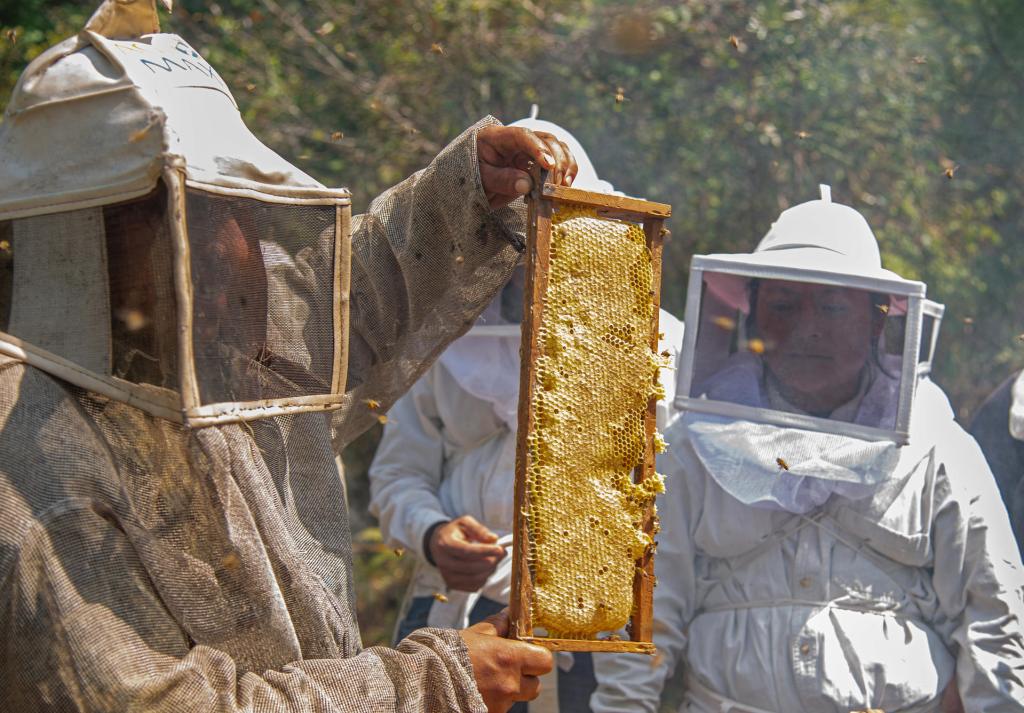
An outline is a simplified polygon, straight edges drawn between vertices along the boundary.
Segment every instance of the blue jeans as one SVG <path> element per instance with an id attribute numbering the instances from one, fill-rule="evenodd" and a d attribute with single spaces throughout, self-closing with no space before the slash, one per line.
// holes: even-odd
<path id="1" fill-rule="evenodd" d="M 572 653 L 574 664 L 569 672 L 558 670 L 558 696 L 560 713 L 590 713 L 589 700 L 596 687 L 592 655 L 584 652 Z M 433 597 L 414 597 L 398 631 L 398 640 L 402 639 L 416 629 L 426 627 L 430 609 L 434 601 Z M 504 609 L 505 605 L 481 596 L 470 613 L 469 620 L 471 626 Z M 508 713 L 528 713 L 528 708 L 526 703 L 516 703 Z"/>

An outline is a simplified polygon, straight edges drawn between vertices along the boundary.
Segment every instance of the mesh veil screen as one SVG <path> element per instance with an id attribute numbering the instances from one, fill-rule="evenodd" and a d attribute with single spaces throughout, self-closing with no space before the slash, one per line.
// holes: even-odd
<path id="1" fill-rule="evenodd" d="M 662 487 L 660 476 L 635 485 L 632 471 L 644 458 L 646 446 L 644 418 L 650 396 L 655 394 L 659 364 L 649 345 L 652 316 L 652 258 L 640 226 L 597 218 L 595 212 L 562 205 L 552 219 L 549 280 L 538 338 L 539 350 L 533 396 L 534 429 L 528 436 L 530 462 L 527 470 L 529 551 L 527 557 L 534 585 L 533 622 L 557 638 L 590 638 L 598 632 L 620 629 L 632 615 L 635 563 L 652 541 L 641 529 L 642 513 Z"/>
<path id="2" fill-rule="evenodd" d="M 111 318 L 111 371 L 114 376 L 138 383 L 145 383 L 167 388 L 178 388 L 177 333 L 171 240 L 167 222 L 167 195 L 162 183 L 159 189 L 143 199 L 105 207 L 103 211 L 103 223 L 106 236 Z"/>
<path id="3" fill-rule="evenodd" d="M 689 397 L 806 415 L 886 429 L 896 428 L 905 338 L 907 301 L 904 296 L 829 285 L 773 279 L 752 279 L 738 275 L 704 272 Z"/>
<path id="4" fill-rule="evenodd" d="M 187 195 L 187 217 L 194 298 L 194 348 L 201 403 L 234 402 L 330 394 L 333 363 L 333 288 L 335 207 L 270 204 L 250 199 L 216 196 L 192 190 Z"/>

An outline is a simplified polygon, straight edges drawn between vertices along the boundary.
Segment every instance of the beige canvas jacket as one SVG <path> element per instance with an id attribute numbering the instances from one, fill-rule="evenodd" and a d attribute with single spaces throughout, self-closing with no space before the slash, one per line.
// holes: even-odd
<path id="1" fill-rule="evenodd" d="M 457 633 L 427 629 L 408 638 L 398 649 L 362 648 L 355 615 L 349 527 L 331 440 L 340 447 L 374 421 L 361 399 L 374 398 L 386 409 L 427 367 L 446 344 L 466 329 L 510 273 L 518 258 L 511 210 L 489 211 L 477 171 L 476 131 L 486 120 L 454 141 L 424 170 L 379 197 L 353 225 L 351 336 L 349 371 L 350 407 L 331 414 L 307 413 L 191 430 L 71 385 L 7 357 L 0 358 L 0 711 L 483 711 L 466 651 Z"/>

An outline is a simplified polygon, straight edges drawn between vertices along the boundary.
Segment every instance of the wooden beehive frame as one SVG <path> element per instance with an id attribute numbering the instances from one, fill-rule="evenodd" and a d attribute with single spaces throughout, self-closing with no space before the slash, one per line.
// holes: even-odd
<path id="1" fill-rule="evenodd" d="M 526 475 L 530 456 L 526 438 L 533 428 L 534 416 L 531 407 L 536 377 L 536 357 L 541 351 L 537 336 L 543 317 L 543 301 L 548 285 L 552 215 L 559 204 L 582 205 L 596 209 L 599 217 L 629 221 L 642 225 L 651 255 L 653 272 L 652 289 L 653 313 L 650 331 L 650 347 L 657 352 L 662 248 L 665 235 L 664 222 L 672 213 L 669 205 L 582 190 L 545 183 L 546 173 L 534 172 L 534 189 L 528 196 L 528 235 L 521 351 L 521 366 L 516 457 L 513 562 L 510 603 L 510 637 L 544 646 L 553 650 L 607 652 L 655 653 L 652 637 L 652 612 L 654 577 L 654 553 L 651 547 L 638 561 L 633 586 L 633 610 L 628 628 L 630 640 L 595 639 L 591 640 L 561 639 L 535 636 L 532 621 L 533 586 L 527 560 L 529 538 L 526 514 L 527 498 Z M 650 397 L 645 417 L 646 444 L 644 461 L 634 469 L 634 482 L 640 482 L 654 476 L 655 456 L 653 439 L 656 428 L 656 397 Z M 645 510 L 642 520 L 643 531 L 653 537 L 655 530 L 655 516 L 653 503 Z"/>

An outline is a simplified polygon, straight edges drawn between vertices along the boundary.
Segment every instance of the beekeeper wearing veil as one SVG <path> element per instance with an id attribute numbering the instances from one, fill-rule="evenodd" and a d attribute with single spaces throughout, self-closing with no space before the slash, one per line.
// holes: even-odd
<path id="1" fill-rule="evenodd" d="M 1024 652 L 1021 562 L 992 475 L 975 442 L 956 423 L 945 395 L 928 377 L 942 308 L 925 299 L 925 286 L 882 268 L 877 241 L 864 218 L 852 208 L 832 202 L 826 186 L 820 199 L 784 210 L 753 253 L 694 257 L 690 279 L 685 342 L 675 403 L 683 412 L 664 435 L 670 449 L 658 459 L 667 487 L 658 504 L 662 525 L 656 562 L 655 642 L 662 656 L 653 662 L 623 655 L 597 660 L 599 687 L 592 700 L 595 711 L 655 711 L 666 679 L 684 662 L 686 698 L 681 711 L 750 713 L 959 710 L 976 711 L 1024 711 Z"/>

